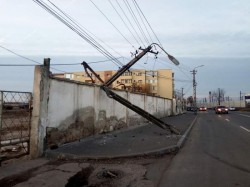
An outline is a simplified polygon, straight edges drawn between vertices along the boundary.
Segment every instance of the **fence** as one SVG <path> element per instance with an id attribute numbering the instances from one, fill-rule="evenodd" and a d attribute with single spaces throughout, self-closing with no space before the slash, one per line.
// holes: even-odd
<path id="1" fill-rule="evenodd" d="M 31 104 L 32 94 L 29 92 L 24 92 L 4 91 L 0 91 L 0 153 L 1 157 L 5 157 L 6 159 L 10 159 L 18 157 L 29 154 L 30 129 L 31 119 Z"/>

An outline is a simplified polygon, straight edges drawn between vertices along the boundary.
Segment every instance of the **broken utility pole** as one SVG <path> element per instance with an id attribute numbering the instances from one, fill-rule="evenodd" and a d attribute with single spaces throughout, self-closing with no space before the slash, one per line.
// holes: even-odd
<path id="1" fill-rule="evenodd" d="M 152 115 L 146 111 L 135 105 L 134 105 L 127 100 L 110 90 L 109 86 L 119 77 L 132 66 L 140 59 L 146 54 L 149 52 L 157 55 L 158 53 L 151 50 L 152 49 L 152 45 L 156 45 L 160 47 L 168 56 L 171 61 L 175 64 L 178 65 L 179 63 L 175 58 L 167 53 L 162 47 L 155 43 L 154 43 L 150 45 L 145 49 L 138 48 L 142 50 L 142 52 L 138 55 L 134 57 L 134 58 L 115 73 L 108 81 L 104 82 L 94 71 L 89 65 L 85 62 L 82 63 L 87 74 L 91 79 L 94 84 L 95 82 L 94 80 L 87 70 L 90 70 L 100 82 L 102 82 L 101 88 L 106 92 L 107 96 L 114 99 L 118 102 L 127 107 L 135 112 L 161 128 L 170 130 L 170 132 L 176 134 L 180 134 L 180 131 L 177 129 L 172 125 L 166 123 Z"/>

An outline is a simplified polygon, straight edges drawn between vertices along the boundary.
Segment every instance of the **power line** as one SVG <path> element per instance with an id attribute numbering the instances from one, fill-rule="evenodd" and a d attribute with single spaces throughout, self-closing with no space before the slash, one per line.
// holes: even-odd
<path id="1" fill-rule="evenodd" d="M 145 40 L 148 44 L 149 46 L 150 43 L 145 34 L 143 30 L 140 25 L 140 24 L 135 15 L 132 8 L 131 7 L 127 0 L 123 0 L 127 8 L 132 16 L 133 19 L 135 23 L 139 29 L 142 34 L 142 36 L 143 36 Z"/>
<path id="2" fill-rule="evenodd" d="M 53 3 L 48 0 L 54 7 L 71 21 L 72 21 L 73 25 L 74 23 L 76 27 L 74 28 L 78 29 L 77 28 L 84 33 L 81 34 L 85 34 L 85 37 L 95 44 L 95 45 L 99 47 L 99 49 L 105 53 L 106 56 L 107 54 L 109 58 L 115 60 L 113 61 L 117 64 L 119 64 L 118 67 L 123 65 L 122 63 L 116 60 L 113 59 L 115 59 L 112 55 L 111 53 L 110 53 L 103 47 L 92 37 L 79 25 L 76 21 L 63 11 Z M 70 22 L 65 19 L 63 20 L 67 21 L 70 25 Z"/>
<path id="3" fill-rule="evenodd" d="M 147 32 L 152 43 L 153 43 L 152 37 L 151 36 L 144 22 L 144 20 L 143 20 L 138 7 L 136 5 L 135 0 L 133 2 L 136 8 L 136 10 L 141 20 L 141 21 L 143 24 Z"/>
<path id="4" fill-rule="evenodd" d="M 89 31 L 86 27 L 83 26 L 73 18 L 69 15 L 60 9 L 53 3 L 48 0 L 49 2 L 61 12 L 65 15 L 76 24 L 79 28 L 83 28 L 82 30 L 86 32 L 86 33 L 90 33 L 90 34 L 101 42 L 109 48 L 114 52 L 124 58 L 120 53 L 115 50 L 110 46 L 102 40 L 96 36 L 93 32 Z"/>
<path id="5" fill-rule="evenodd" d="M 37 63 L 35 65 L 40 64 L 38 65 L 42 65 L 43 64 L 39 62 L 24 56 L 17 53 L 5 47 L 1 46 L 0 47 L 2 48 L 19 57 L 29 61 Z M 67 72 L 54 68 L 50 68 L 56 70 L 57 71 L 64 72 L 66 73 Z M 22 66 L 35 66 L 30 64 L 29 64 L 25 64 Z M 7 64 L 3 64 L 1 65 L 0 66 L 7 66 Z M 11 66 L 11 65 L 12 64 L 8 65 Z M 19 66 L 21 66 L 20 64 Z M 14 64 L 13 65 L 14 67 Z"/>
<path id="6" fill-rule="evenodd" d="M 147 23 L 154 35 L 161 46 L 163 46 L 160 41 L 153 29 L 148 21 L 145 16 L 141 9 L 135 0 L 134 1 L 139 10 L 143 16 Z"/>
<path id="7" fill-rule="evenodd" d="M 18 56 L 29 61 L 35 62 L 36 64 L 40 64 L 41 66 L 41 63 L 26 57 L 15 52 L 5 47 L 1 46 L 0 47 L 2 48 L 17 56 Z"/>
<path id="8" fill-rule="evenodd" d="M 89 62 L 86 64 L 90 64 L 97 63 L 111 61 L 109 60 L 102 60 L 98 61 Z M 117 57 L 119 58 L 115 58 L 117 59 L 124 58 L 122 57 Z"/>
<path id="9" fill-rule="evenodd" d="M 4 66 L 13 67 L 11 66 L 16 67 L 28 66 L 32 66 L 33 67 L 37 65 L 38 64 L 0 64 L 0 66 Z"/>
<path id="10" fill-rule="evenodd" d="M 120 18 L 124 24 L 131 34 L 136 41 L 138 45 L 139 47 L 140 45 L 138 41 L 131 30 L 130 29 L 122 17 L 113 4 L 110 0 L 109 1 L 109 2 L 113 8 Z"/>
<path id="11" fill-rule="evenodd" d="M 121 62 L 114 60 L 114 57 L 104 48 L 97 42 L 91 37 L 78 25 L 65 13 L 60 9 L 53 4 L 52 5 L 60 12 L 58 12 L 52 8 L 47 4 L 39 0 L 32 0 L 45 10 L 56 18 L 63 23 L 68 27 L 82 38 L 91 45 L 95 48 L 101 53 L 109 59 L 112 59 L 117 66 L 119 67 L 119 63 L 121 66 Z"/>
<path id="12" fill-rule="evenodd" d="M 0 45 L 0 47 L 19 57 L 32 62 L 34 62 L 37 64 L 0 64 L 0 66 L 34 66 L 38 64 L 41 65 L 43 64 L 39 62 L 24 56 L 17 53 L 7 48 Z M 67 65 L 81 65 L 81 63 L 72 63 L 68 64 L 49 64 L 53 66 L 56 65 L 54 66 Z M 102 61 L 97 61 L 89 62 L 88 64 L 96 63 L 105 62 L 112 61 L 110 60 L 100 60 Z M 117 57 L 119 58 L 115 58 L 117 59 L 124 58 L 122 57 Z"/>
<path id="13" fill-rule="evenodd" d="M 35 66 L 38 64 L 0 64 L 0 66 Z M 69 66 L 76 65 L 81 65 L 81 63 L 77 63 L 75 64 L 50 64 L 50 66 L 68 66 L 71 65 Z"/>
<path id="14" fill-rule="evenodd" d="M 118 34 L 119 32 L 121 36 L 133 47 L 135 46 L 121 33 L 121 32 L 111 21 L 99 8 L 92 0 L 89 1 L 101 12 L 101 13 L 110 23 L 118 32 Z"/>
<path id="15" fill-rule="evenodd" d="M 178 70 L 182 72 L 187 78 L 191 79 L 191 77 L 183 71 L 181 67 L 177 66 Z M 159 62 L 160 63 L 166 65 L 166 64 L 162 62 L 166 62 L 160 58 L 158 58 Z M 174 68 L 172 67 L 176 68 L 176 66 L 171 67 Z M 171 63 L 168 64 L 173 65 Z M 167 60 L 167 62 L 168 62 L 168 61 Z"/>
<path id="16" fill-rule="evenodd" d="M 145 47 L 145 45 L 143 41 L 138 33 L 131 22 L 127 15 L 118 1 L 119 0 L 116 0 L 116 2 L 121 10 L 123 14 L 132 28 L 136 34 L 143 46 Z"/>

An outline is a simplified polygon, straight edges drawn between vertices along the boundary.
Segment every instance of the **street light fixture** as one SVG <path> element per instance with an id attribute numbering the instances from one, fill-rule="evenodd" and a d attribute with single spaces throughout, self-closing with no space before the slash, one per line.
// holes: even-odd
<path id="1" fill-rule="evenodd" d="M 151 45 L 156 45 L 161 49 L 163 49 L 161 50 L 165 52 L 166 55 L 167 53 L 167 55 L 171 62 L 172 61 L 175 65 L 179 65 L 180 64 L 178 60 L 174 57 L 165 51 L 160 45 L 156 43 L 152 43 Z"/>

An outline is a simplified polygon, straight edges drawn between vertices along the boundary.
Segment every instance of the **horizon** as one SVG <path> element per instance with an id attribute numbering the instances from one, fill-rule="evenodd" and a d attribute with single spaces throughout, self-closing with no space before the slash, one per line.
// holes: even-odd
<path id="1" fill-rule="evenodd" d="M 185 97 L 192 96 L 192 76 L 190 72 L 194 67 L 202 64 L 205 67 L 198 68 L 196 76 L 197 88 L 197 98 L 201 98 L 208 97 L 209 91 L 213 91 L 219 88 L 224 89 L 226 96 L 235 97 L 239 97 L 240 91 L 244 93 L 250 93 L 250 88 L 248 71 L 250 68 L 250 58 L 210 58 L 179 58 L 180 63 L 180 67 L 174 65 L 170 62 L 164 63 L 160 61 L 154 64 L 154 60 L 148 60 L 147 63 L 152 62 L 151 67 L 154 66 L 154 70 L 161 69 L 170 69 L 174 72 L 175 86 L 175 90 L 179 91 L 184 88 Z M 11 66 L 7 67 L 2 66 L 0 69 L 0 82 L 1 90 L 13 90 L 20 87 L 21 91 L 27 91 L 32 92 L 33 86 L 34 66 L 22 67 L 15 68 Z M 54 68 L 70 73 L 71 72 L 79 72 L 84 71 L 84 68 L 80 65 L 82 57 L 74 57 L 73 61 L 75 63 L 79 62 L 79 65 L 65 66 L 52 66 L 56 63 L 65 64 L 72 63 L 72 58 L 63 56 L 51 57 L 51 71 L 54 73 L 61 73 L 58 71 L 54 70 Z M 96 71 L 112 70 L 116 70 L 119 68 L 110 62 L 95 63 L 89 65 Z M 14 56 L 9 56 L 4 58 L 10 59 L 6 62 L 9 64 L 29 64 L 36 65 L 32 62 L 27 63 L 27 60 Z M 132 67 L 132 69 L 144 69 L 144 58 Z M 222 74 L 224 78 L 220 80 L 216 70 L 219 71 L 225 70 Z M 230 85 L 234 82 L 239 82 L 236 87 L 230 89 Z M 87 58 L 92 61 L 101 59 L 98 57 Z M 0 62 L 7 60 L 0 56 Z M 33 59 L 36 60 L 40 58 L 40 55 Z M 23 82 L 25 86 L 20 86 L 21 82 Z M 8 71 L 13 71 L 14 73 L 9 74 Z M 240 75 L 237 70 L 241 70 Z M 235 67 L 235 62 L 237 62 L 237 66 Z M 230 76 L 232 73 L 235 77 Z M 152 68 L 147 70 L 153 70 Z M 212 85 L 209 87 L 206 85 Z"/>

